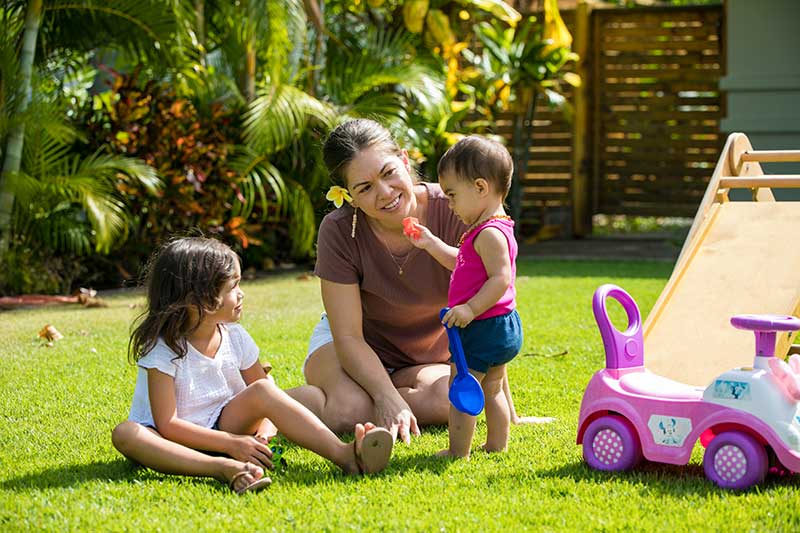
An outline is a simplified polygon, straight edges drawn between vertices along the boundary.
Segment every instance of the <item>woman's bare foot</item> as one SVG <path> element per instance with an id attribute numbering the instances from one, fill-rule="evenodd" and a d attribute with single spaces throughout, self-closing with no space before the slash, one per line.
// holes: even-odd
<path id="1" fill-rule="evenodd" d="M 525 416 L 521 417 L 515 414 L 514 413 L 511 419 L 512 424 L 517 425 L 530 425 L 545 424 L 554 422 L 557 419 L 553 417 L 543 417 Z"/>
<path id="2" fill-rule="evenodd" d="M 270 419 L 264 418 L 259 426 L 255 436 L 260 440 L 266 444 L 268 444 L 278 433 L 278 429 Z"/>

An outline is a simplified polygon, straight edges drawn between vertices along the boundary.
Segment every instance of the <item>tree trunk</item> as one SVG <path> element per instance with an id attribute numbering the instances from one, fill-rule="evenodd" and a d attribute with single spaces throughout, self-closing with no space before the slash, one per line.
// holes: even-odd
<path id="1" fill-rule="evenodd" d="M 0 257 L 4 256 L 9 247 L 10 241 L 11 218 L 15 197 L 8 184 L 9 175 L 18 172 L 20 168 L 25 128 L 24 123 L 18 122 L 9 132 L 0 180 Z M 38 31 L 41 21 L 43 0 L 30 0 L 27 9 L 20 60 L 20 72 L 23 97 L 16 112 L 20 114 L 25 112 L 31 99 L 31 78 Z"/>
<path id="2" fill-rule="evenodd" d="M 256 40 L 255 35 L 248 36 L 248 41 L 246 46 L 245 69 L 244 91 L 246 100 L 249 103 L 255 100 L 256 91 L 255 87 L 256 71 Z"/>
<path id="3" fill-rule="evenodd" d="M 533 122 L 538 92 L 532 87 L 522 89 L 521 107 L 520 111 L 524 111 L 524 115 L 520 113 L 515 114 L 513 138 L 514 172 L 510 193 L 511 215 L 515 222 L 515 237 L 521 240 L 522 190 L 522 181 L 526 175 L 529 157 L 529 152 L 532 142 L 532 135 L 529 130 L 533 128 Z"/>
<path id="4" fill-rule="evenodd" d="M 195 0 L 194 6 L 195 8 L 195 29 L 198 43 L 201 47 L 201 63 L 204 67 L 207 66 L 206 59 L 207 49 L 206 51 L 205 20 L 205 0 Z"/>

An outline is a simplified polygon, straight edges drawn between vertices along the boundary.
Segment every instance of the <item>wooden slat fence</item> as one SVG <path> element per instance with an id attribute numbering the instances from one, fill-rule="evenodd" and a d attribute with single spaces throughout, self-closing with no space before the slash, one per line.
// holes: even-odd
<path id="1" fill-rule="evenodd" d="M 610 214 L 693 216 L 699 203 L 724 141 L 718 129 L 724 108 L 718 87 L 724 64 L 722 45 L 722 10 L 719 5 L 712 8 L 627 10 L 599 10 L 594 12 L 592 24 L 593 122 L 593 212 Z"/>
<path id="2" fill-rule="evenodd" d="M 578 214 L 588 220 L 593 213 L 693 217 L 724 141 L 718 127 L 724 112 L 718 81 L 724 72 L 723 11 L 721 5 L 667 8 L 597 9 L 590 14 L 584 86 L 588 124 L 585 133 L 576 132 L 560 111 L 551 109 L 540 99 L 535 112 L 530 157 L 523 182 L 522 216 L 519 222 L 523 236 L 530 237 L 543 226 L 560 226 L 564 236 L 573 232 L 575 194 L 585 194 L 588 213 Z M 493 131 L 504 136 L 511 147 L 514 116 L 509 113 L 498 118 Z M 589 185 L 586 190 L 574 188 L 573 168 L 586 169 Z M 562 11 L 562 18 L 575 36 L 575 11 Z M 574 153 L 585 153 L 583 161 L 573 161 Z M 575 150 L 575 142 L 585 142 L 585 150 Z"/>

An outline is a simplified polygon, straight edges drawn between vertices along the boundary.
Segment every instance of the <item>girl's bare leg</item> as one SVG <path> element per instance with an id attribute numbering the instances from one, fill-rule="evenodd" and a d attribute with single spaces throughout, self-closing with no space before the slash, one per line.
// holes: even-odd
<path id="1" fill-rule="evenodd" d="M 487 429 L 487 442 L 481 447 L 488 452 L 504 451 L 507 447 L 510 425 L 510 408 L 504 390 L 504 385 L 507 381 L 506 374 L 506 365 L 489 368 L 481 383 L 485 398 L 485 410 Z"/>
<path id="2" fill-rule="evenodd" d="M 359 473 L 354 444 L 343 442 L 311 411 L 268 380 L 258 380 L 234 397 L 223 410 L 219 420 L 219 425 L 221 430 L 237 434 L 252 434 L 263 418 L 269 418 L 284 436 L 301 446 L 333 462 L 348 473 Z M 366 429 L 359 424 L 355 429 L 357 445 L 363 440 L 365 432 L 375 426 L 370 424 Z"/>
<path id="3" fill-rule="evenodd" d="M 237 478 L 233 489 L 240 489 L 263 477 L 263 469 L 255 465 L 238 461 L 228 457 L 212 456 L 165 439 L 156 431 L 131 421 L 124 421 L 112 430 L 112 442 L 116 449 L 126 457 L 148 468 L 162 473 L 213 478 L 228 483 L 239 473 L 244 471 L 249 472 Z"/>

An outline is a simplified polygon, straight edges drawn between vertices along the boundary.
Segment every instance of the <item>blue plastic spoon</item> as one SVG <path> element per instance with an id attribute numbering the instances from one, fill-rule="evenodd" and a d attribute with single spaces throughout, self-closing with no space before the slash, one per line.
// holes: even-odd
<path id="1" fill-rule="evenodd" d="M 481 385 L 475 377 L 469 372 L 458 332 L 453 328 L 444 325 L 448 336 L 451 352 L 457 368 L 457 373 L 449 389 L 449 399 L 453 406 L 460 411 L 476 417 L 483 409 L 485 400 Z M 440 313 L 441 321 L 450 308 L 443 308 Z"/>

